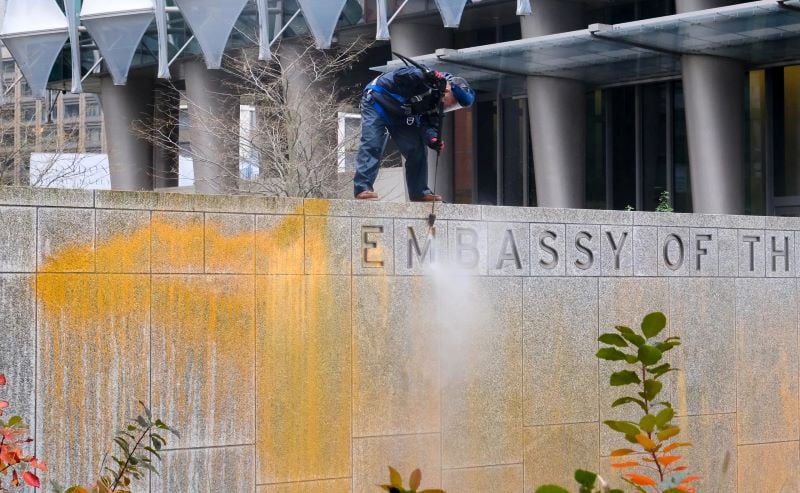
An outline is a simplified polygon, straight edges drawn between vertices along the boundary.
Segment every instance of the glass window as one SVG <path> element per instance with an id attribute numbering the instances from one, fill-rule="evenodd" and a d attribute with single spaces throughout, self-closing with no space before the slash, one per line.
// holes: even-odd
<path id="1" fill-rule="evenodd" d="M 21 121 L 24 123 L 28 123 L 35 122 L 36 118 L 36 108 L 34 104 L 23 105 L 22 108 Z"/>
<path id="2" fill-rule="evenodd" d="M 454 161 L 454 203 L 472 203 L 472 195 L 474 186 L 473 175 L 475 165 L 474 142 L 474 112 L 472 107 L 454 112 L 454 142 L 459 145 L 453 145 Z"/>
<path id="3" fill-rule="evenodd" d="M 64 103 L 64 120 L 74 120 L 79 118 L 80 112 L 80 106 L 78 102 L 73 102 L 69 103 Z"/>
<path id="4" fill-rule="evenodd" d="M 4 77 L 9 77 L 13 79 L 15 78 L 15 64 L 13 60 L 4 60 L 2 63 L 2 71 Z"/>
<path id="5" fill-rule="evenodd" d="M 101 138 L 102 132 L 100 126 L 91 126 L 87 127 L 86 134 L 86 142 L 87 146 L 97 146 L 101 145 Z"/>
<path id="6" fill-rule="evenodd" d="M 516 206 L 524 206 L 524 170 L 528 165 L 531 153 L 529 144 L 530 140 L 530 133 L 528 129 L 528 122 L 527 99 L 502 99 L 503 109 L 503 131 L 502 135 L 503 141 L 502 151 L 503 155 L 503 205 Z"/>
<path id="7" fill-rule="evenodd" d="M 791 66 L 782 68 L 782 74 L 777 72 L 773 78 L 774 115 L 775 167 L 775 196 L 800 196 L 800 66 Z"/>
<path id="8" fill-rule="evenodd" d="M 609 137 L 611 149 L 611 164 L 609 168 L 612 174 L 613 191 L 612 208 L 619 210 L 636 207 L 636 148 L 635 143 L 637 137 L 635 107 L 636 94 L 635 87 L 629 86 L 610 89 L 606 91 L 606 95 L 609 99 L 609 119 L 611 135 Z"/>
<path id="9" fill-rule="evenodd" d="M 605 147 L 604 136 L 605 138 L 603 115 L 603 92 L 599 90 L 587 93 L 586 170 L 586 207 L 592 209 L 606 209 Z"/>
<path id="10" fill-rule="evenodd" d="M 476 132 L 480 137 L 477 142 L 477 204 L 497 205 L 497 101 L 493 100 L 478 102 L 474 105 L 476 114 Z"/>
<path id="11" fill-rule="evenodd" d="M 97 101 L 92 101 L 87 98 L 86 105 L 86 117 L 88 118 L 93 117 L 97 117 L 101 116 L 100 105 Z"/>
<path id="12" fill-rule="evenodd" d="M 668 84 L 664 83 L 641 85 L 642 111 L 642 126 L 641 130 L 642 148 L 643 196 L 642 210 L 653 211 L 657 207 L 661 194 L 667 190 L 666 181 L 667 157 L 667 96 Z"/>
<path id="13" fill-rule="evenodd" d="M 676 212 L 692 212 L 691 185 L 689 167 L 688 134 L 687 132 L 684 95 L 681 82 L 673 82 L 673 89 L 673 164 L 673 193 L 672 197 L 673 207 Z"/>
<path id="14" fill-rule="evenodd" d="M 748 99 L 746 107 L 747 113 L 747 152 L 745 166 L 746 201 L 745 209 L 748 214 L 765 214 L 766 210 L 765 190 L 766 150 L 766 137 L 765 133 L 767 113 L 766 108 L 767 104 L 766 95 L 766 72 L 762 70 L 754 70 L 748 74 Z"/>

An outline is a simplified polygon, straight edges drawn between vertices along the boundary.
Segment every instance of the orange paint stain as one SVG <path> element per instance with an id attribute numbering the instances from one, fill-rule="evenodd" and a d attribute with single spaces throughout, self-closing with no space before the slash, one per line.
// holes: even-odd
<path id="1" fill-rule="evenodd" d="M 245 227 L 229 229 L 215 221 L 204 221 L 202 213 L 153 213 L 150 224 L 128 235 L 116 235 L 96 245 L 72 245 L 48 257 L 41 271 L 73 270 L 96 257 L 99 269 L 130 271 L 139 270 L 147 251 L 152 274 L 37 274 L 40 370 L 52 400 L 41 415 L 42 443 L 54 468 L 54 477 L 85 482 L 94 470 L 114 431 L 127 418 L 138 413 L 136 401 L 152 399 L 153 411 L 183 433 L 171 446 L 228 445 L 256 441 L 260 476 L 273 475 L 301 480 L 350 475 L 351 465 L 351 394 L 350 277 L 341 276 L 255 276 L 256 272 L 301 274 L 307 247 L 315 266 L 326 267 L 330 234 L 326 218 L 314 218 L 312 234 L 306 235 L 303 215 L 293 215 L 267 221 L 258 231 Z M 244 275 L 190 275 L 209 269 L 234 270 Z M 319 202 L 316 209 L 323 212 L 327 203 Z M 76 447 L 92 453 L 73 454 Z"/>

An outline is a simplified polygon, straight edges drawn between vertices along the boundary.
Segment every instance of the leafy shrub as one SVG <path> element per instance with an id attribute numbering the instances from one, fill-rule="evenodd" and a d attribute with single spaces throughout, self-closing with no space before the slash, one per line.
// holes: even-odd
<path id="1" fill-rule="evenodd" d="M 40 480 L 34 470 L 46 470 L 45 464 L 39 462 L 34 455 L 25 455 L 22 447 L 34 441 L 28 435 L 29 427 L 20 416 L 12 416 L 6 421 L 0 419 L 0 493 L 9 491 L 8 487 L 19 488 L 24 483 L 35 488 L 40 487 Z M 0 416 L 4 416 L 4 411 L 9 405 L 8 401 L 0 400 Z M 7 382 L 5 375 L 0 373 L 0 386 L 5 386 Z M 10 478 L 7 488 L 5 481 L 10 474 Z"/>
<path id="2" fill-rule="evenodd" d="M 404 489 L 402 477 L 399 472 L 390 466 L 389 465 L 390 483 L 379 486 L 389 493 L 445 493 L 444 490 L 438 489 L 428 489 L 417 492 L 417 490 L 421 483 L 421 472 L 418 468 L 412 472 L 409 479 L 409 490 Z"/>
<path id="3" fill-rule="evenodd" d="M 663 387 L 662 377 L 678 370 L 662 360 L 667 352 L 680 345 L 680 337 L 657 338 L 666 326 L 667 320 L 663 313 L 656 312 L 645 315 L 638 332 L 626 326 L 615 326 L 616 332 L 603 333 L 598 339 L 604 346 L 597 351 L 596 355 L 599 359 L 627 364 L 629 368 L 612 373 L 609 379 L 610 386 L 620 387 L 635 386 L 634 395 L 620 397 L 612 403 L 612 407 L 631 405 L 641 410 L 643 416 L 637 421 L 604 421 L 605 425 L 624 436 L 633 447 L 614 450 L 609 454 L 615 462 L 611 464 L 613 469 L 638 471 L 623 474 L 622 479 L 641 493 L 694 493 L 694 488 L 688 485 L 700 477 L 688 475 L 687 466 L 679 464 L 682 457 L 673 452 L 679 448 L 691 446 L 689 442 L 675 441 L 681 429 L 672 423 L 675 413 L 670 402 L 656 401 Z M 606 492 L 611 493 L 622 493 L 621 490 L 609 490 L 602 479 L 594 473 L 578 470 L 574 476 L 580 485 L 580 493 Z M 566 493 L 565 489 L 555 485 L 546 485 L 538 489 L 536 493 Z"/>
<path id="4" fill-rule="evenodd" d="M 55 493 L 132 493 L 130 487 L 133 481 L 143 479 L 146 471 L 158 474 L 153 461 L 161 459 L 159 452 L 166 444 L 166 440 L 160 433 L 168 432 L 178 437 L 179 433 L 159 419 L 153 420 L 151 411 L 144 403 L 140 401 L 144 414 L 132 419 L 124 430 L 118 431 L 116 436 L 113 440 L 118 455 L 111 454 L 112 465 L 107 465 L 108 453 L 104 458 L 99 479 L 90 488 L 77 485 L 65 489 L 56 483 L 53 484 Z"/>

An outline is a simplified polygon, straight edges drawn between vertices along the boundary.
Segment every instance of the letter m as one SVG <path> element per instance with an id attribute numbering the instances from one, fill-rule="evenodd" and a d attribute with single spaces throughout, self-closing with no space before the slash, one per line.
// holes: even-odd
<path id="1" fill-rule="evenodd" d="M 431 243 L 431 238 L 427 236 L 423 247 L 421 250 L 416 235 L 413 228 L 409 226 L 407 229 L 408 233 L 407 266 L 409 269 L 413 268 L 414 258 L 416 257 L 420 263 L 424 263 L 427 256 L 430 262 L 435 261 L 435 249 Z"/>

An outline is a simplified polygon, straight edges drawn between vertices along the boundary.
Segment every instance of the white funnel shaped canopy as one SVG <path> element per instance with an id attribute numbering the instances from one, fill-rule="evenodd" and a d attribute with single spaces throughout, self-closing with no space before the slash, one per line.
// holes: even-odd
<path id="1" fill-rule="evenodd" d="M 127 77 L 134 55 L 143 35 L 154 19 L 153 11 L 142 13 L 121 15 L 110 17 L 83 17 L 83 23 L 95 41 L 113 80 L 115 85 L 125 85 Z"/>
<path id="2" fill-rule="evenodd" d="M 298 0 L 307 24 L 315 39 L 317 48 L 322 49 L 330 48 L 333 35 L 340 16 L 346 2 L 346 0 L 327 0 L 323 1 L 315 0 Z"/>
<path id="3" fill-rule="evenodd" d="M 189 25 L 203 52 L 208 69 L 220 69 L 226 44 L 235 23 L 248 1 L 249 0 L 175 0 L 184 18 Z"/>
<path id="4" fill-rule="evenodd" d="M 444 27 L 451 28 L 455 28 L 459 27 L 460 22 L 467 0 L 434 0 L 439 10 L 444 23 Z"/>
<path id="5" fill-rule="evenodd" d="M 64 31 L 59 33 L 41 34 L 30 36 L 20 36 L 2 39 L 4 43 L 11 53 L 13 58 L 19 66 L 35 98 L 40 99 L 45 96 L 46 87 L 52 68 L 68 37 L 68 33 Z"/>
<path id="6" fill-rule="evenodd" d="M 54 0 L 8 0 L 0 37 L 21 69 L 35 97 L 44 98 L 47 82 L 55 60 L 63 47 L 68 36 L 68 23 L 65 16 Z"/>

